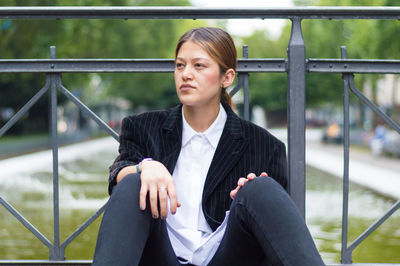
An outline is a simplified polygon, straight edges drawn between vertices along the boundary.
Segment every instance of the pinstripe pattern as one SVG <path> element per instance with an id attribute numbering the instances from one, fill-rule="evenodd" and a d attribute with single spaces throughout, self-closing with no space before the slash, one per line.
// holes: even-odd
<path id="1" fill-rule="evenodd" d="M 225 216 L 225 211 L 229 209 L 231 202 L 229 192 L 236 187 L 238 178 L 245 176 L 251 172 L 258 174 L 265 171 L 286 189 L 287 185 L 286 152 L 284 144 L 277 139 L 264 129 L 238 117 L 227 104 L 222 103 L 227 113 L 227 120 L 220 140 L 211 163 L 206 179 L 202 199 L 202 205 L 205 217 L 213 231 L 221 224 Z M 181 149 L 182 127 L 181 105 L 164 111 L 155 111 L 133 116 L 129 116 L 123 119 L 120 137 L 120 145 L 119 150 L 120 154 L 110 168 L 109 185 L 109 194 L 116 183 L 116 175 L 123 167 L 136 164 L 146 157 L 150 157 L 163 163 L 172 174 Z"/>

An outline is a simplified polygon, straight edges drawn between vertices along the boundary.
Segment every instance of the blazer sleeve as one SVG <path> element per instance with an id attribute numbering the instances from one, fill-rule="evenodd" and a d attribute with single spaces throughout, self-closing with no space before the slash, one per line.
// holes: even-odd
<path id="1" fill-rule="evenodd" d="M 119 156 L 115 160 L 113 164 L 109 168 L 109 182 L 108 191 L 111 196 L 113 187 L 116 185 L 116 178 L 120 170 L 126 166 L 135 165 L 141 161 L 144 157 L 144 147 L 146 142 L 145 138 L 145 134 L 143 134 L 135 121 L 135 116 L 126 117 L 122 120 L 121 131 L 119 138 L 120 145 L 119 146 Z"/>
<path id="2" fill-rule="evenodd" d="M 278 183 L 280 183 L 283 188 L 284 188 L 287 192 L 288 188 L 287 165 L 286 150 L 285 144 L 280 141 L 278 141 L 277 145 L 274 146 L 274 150 L 273 155 L 270 162 L 268 175 L 272 176 Z"/>

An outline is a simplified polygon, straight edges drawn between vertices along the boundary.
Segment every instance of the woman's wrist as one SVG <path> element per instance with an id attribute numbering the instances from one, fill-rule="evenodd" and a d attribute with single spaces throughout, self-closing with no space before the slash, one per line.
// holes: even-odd
<path id="1" fill-rule="evenodd" d="M 119 183 L 125 176 L 129 174 L 134 173 L 136 172 L 135 167 L 136 166 L 130 165 L 132 166 L 127 166 L 121 169 L 118 173 L 116 178 L 116 182 Z"/>
<path id="2" fill-rule="evenodd" d="M 136 164 L 136 169 L 138 174 L 142 174 L 141 173 L 143 170 L 143 163 L 147 161 L 152 161 L 152 158 L 144 158 L 137 166 Z"/>
<path id="3" fill-rule="evenodd" d="M 118 183 L 127 175 L 133 173 L 137 173 L 140 175 L 143 169 L 143 163 L 147 161 L 152 161 L 152 158 L 144 158 L 143 160 L 136 165 L 127 166 L 121 169 L 117 175 L 116 182 Z"/>

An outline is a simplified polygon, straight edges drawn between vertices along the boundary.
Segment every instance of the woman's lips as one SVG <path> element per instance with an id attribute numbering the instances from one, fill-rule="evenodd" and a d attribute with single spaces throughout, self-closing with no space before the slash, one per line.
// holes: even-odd
<path id="1" fill-rule="evenodd" d="M 184 92 L 187 91 L 194 89 L 194 87 L 190 85 L 186 84 L 184 84 L 180 86 L 180 90 Z"/>

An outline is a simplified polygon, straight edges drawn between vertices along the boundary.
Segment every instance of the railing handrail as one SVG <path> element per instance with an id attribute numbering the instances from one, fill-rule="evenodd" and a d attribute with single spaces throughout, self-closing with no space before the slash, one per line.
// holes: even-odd
<path id="1" fill-rule="evenodd" d="M 96 72 L 144 72 L 148 73 L 155 72 L 170 73 L 174 71 L 174 59 L 135 59 L 123 58 L 121 59 L 111 58 L 105 59 L 0 59 L 0 73 L 39 73 L 53 73 L 66 72 L 70 73 L 89 72 L 91 73 Z M 239 58 L 236 72 L 287 72 L 287 62 L 285 58 L 248 58 Z"/>
<path id="2" fill-rule="evenodd" d="M 152 58 L 154 59 L 116 58 L 95 59 L 86 58 L 82 59 L 0 59 L 0 73 L 90 73 L 119 73 L 123 72 L 150 73 L 155 72 L 160 73 L 172 73 L 174 70 L 174 59 Z M 376 74 L 400 74 L 400 60 L 386 59 L 360 59 L 316 58 L 308 58 L 306 61 L 306 71 L 312 73 L 353 73 Z M 236 72 L 240 73 L 255 72 L 253 73 L 269 72 L 283 73 L 288 71 L 288 60 L 285 58 L 239 58 Z"/>
<path id="3" fill-rule="evenodd" d="M 400 7 L 346 7 L 328 6 L 298 7 L 272 8 L 205 8 L 174 6 L 156 7 L 94 6 L 81 7 L 73 6 L 42 6 L 40 7 L 0 7 L 0 19 L 70 19 L 74 18 L 97 19 L 201 19 L 236 19 L 240 18 L 265 19 L 272 19 L 301 17 L 305 19 L 400 19 Z"/>

